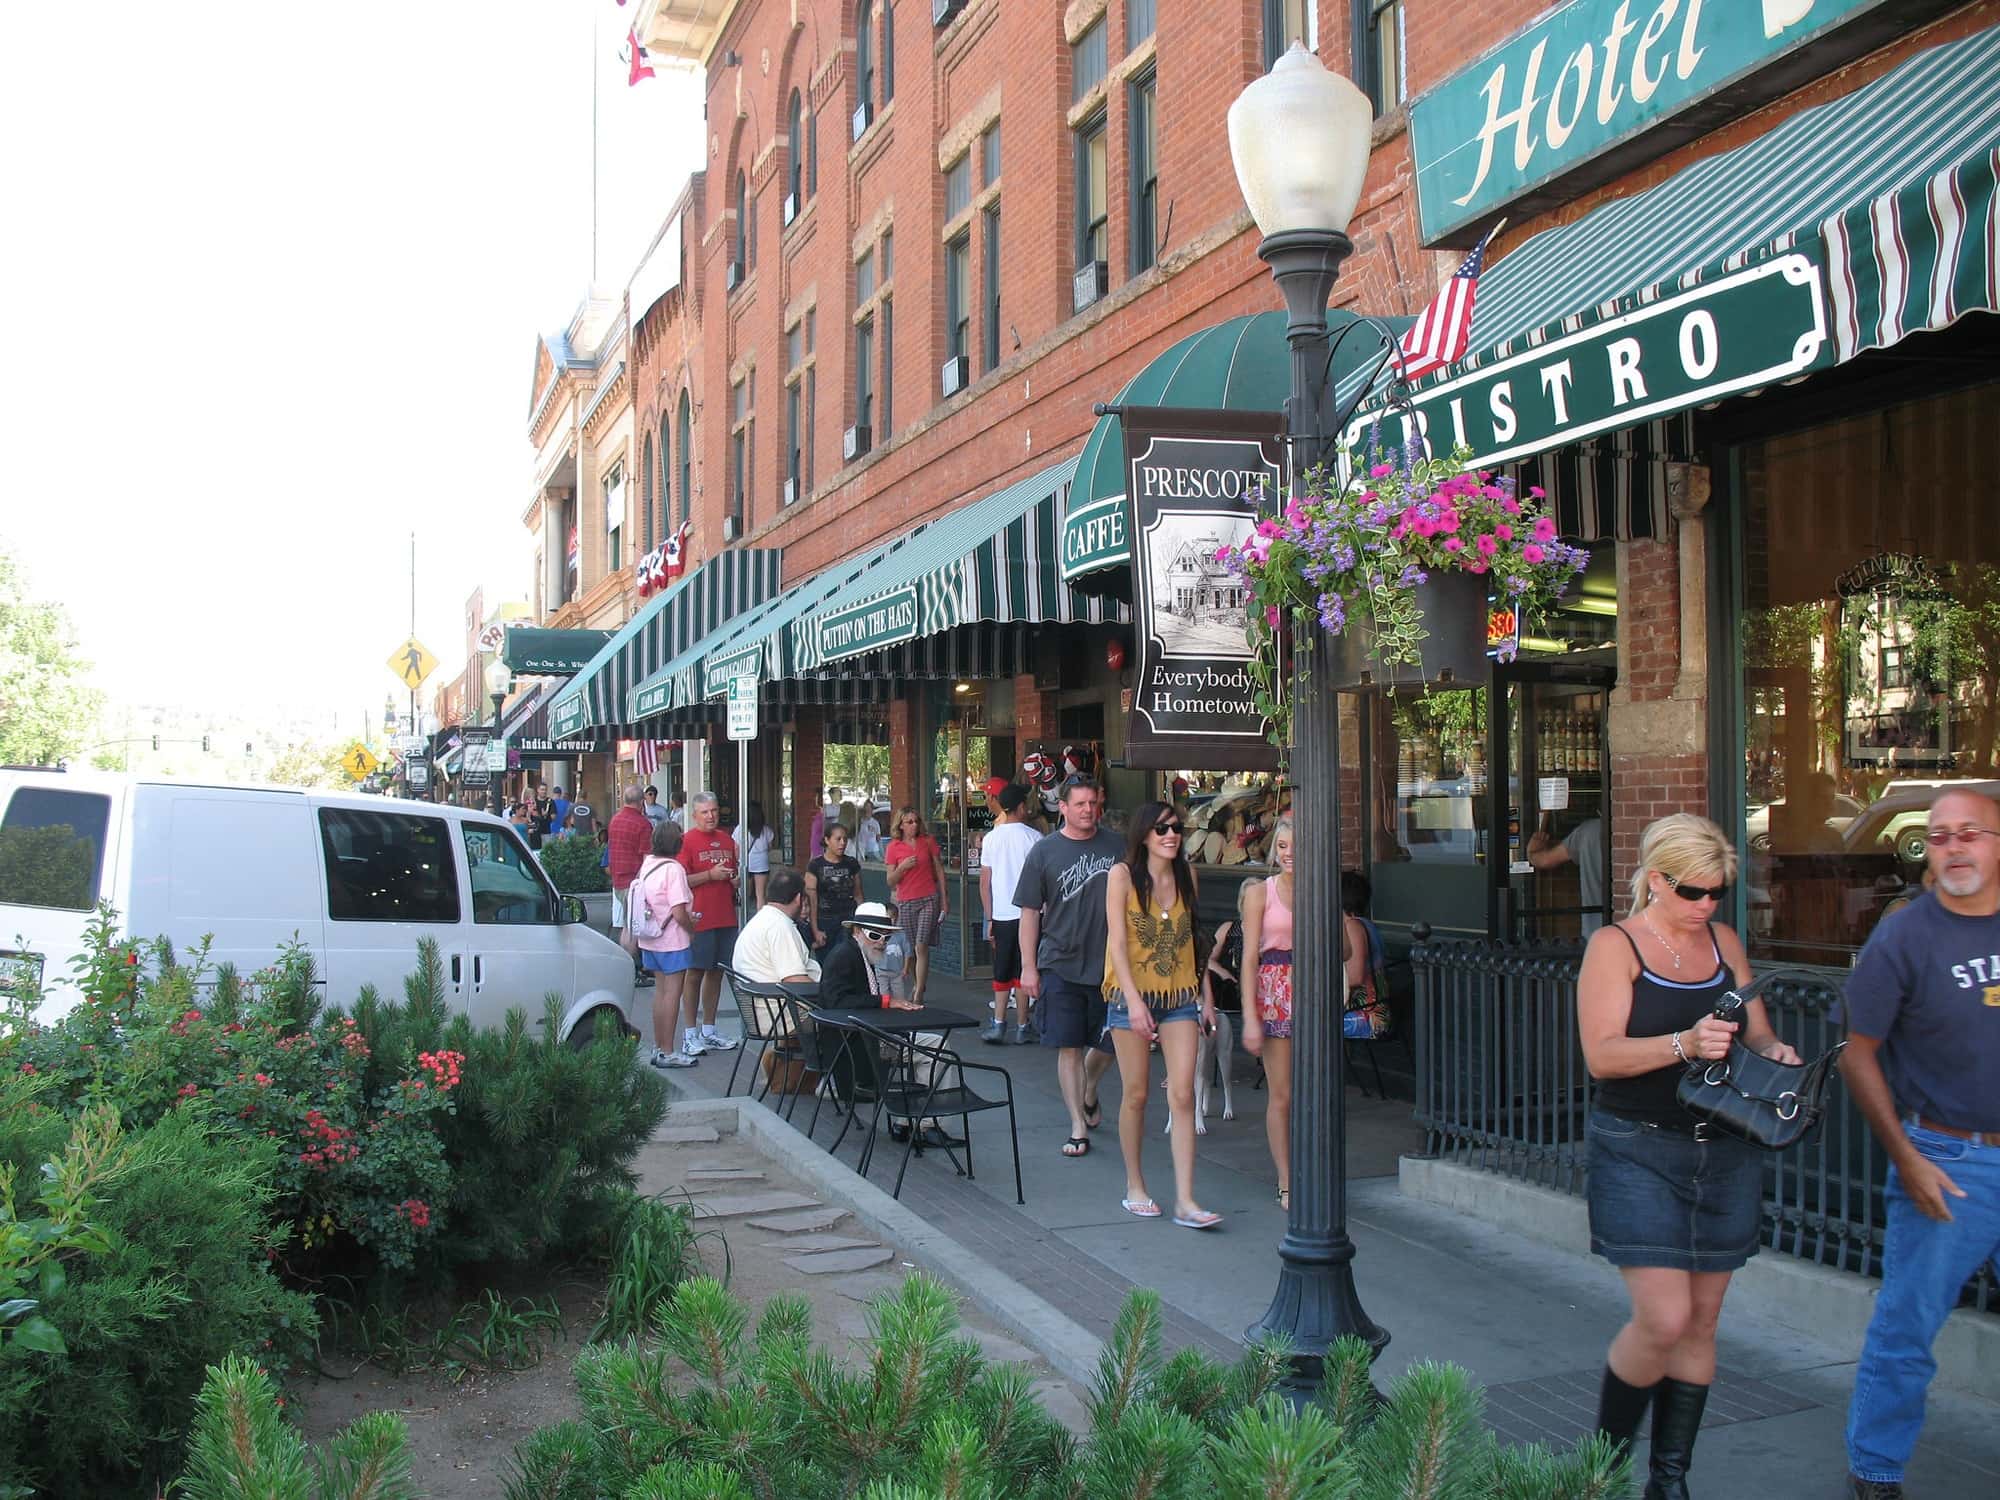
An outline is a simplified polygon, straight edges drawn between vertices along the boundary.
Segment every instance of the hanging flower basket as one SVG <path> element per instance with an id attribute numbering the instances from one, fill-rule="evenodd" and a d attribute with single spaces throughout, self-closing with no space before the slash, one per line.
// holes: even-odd
<path id="1" fill-rule="evenodd" d="M 1248 590 L 1247 638 L 1255 653 L 1250 666 L 1259 689 L 1259 708 L 1271 716 L 1280 748 L 1289 742 L 1289 700 L 1279 689 L 1281 639 L 1295 633 L 1302 645 L 1326 636 L 1325 661 L 1314 668 L 1334 690 L 1367 686 L 1471 687 L 1484 682 L 1487 599 L 1491 595 L 1530 619 L 1545 615 L 1589 561 L 1587 552 L 1560 542 L 1538 486 L 1521 497 L 1511 479 L 1467 468 L 1468 450 L 1430 459 L 1414 444 L 1384 462 L 1364 463 L 1347 453 L 1343 462 L 1311 470 L 1299 496 L 1273 503 L 1247 540 L 1216 553 Z M 1344 488 L 1335 476 L 1343 471 L 1354 477 Z"/>

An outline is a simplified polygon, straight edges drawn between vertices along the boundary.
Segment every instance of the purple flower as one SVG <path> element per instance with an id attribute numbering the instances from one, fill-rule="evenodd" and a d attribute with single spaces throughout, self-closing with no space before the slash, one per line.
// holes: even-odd
<path id="1" fill-rule="evenodd" d="M 1353 568 L 1357 560 L 1355 549 L 1348 544 L 1340 543 L 1333 548 L 1332 563 L 1334 569 L 1343 572 Z"/>
<path id="2" fill-rule="evenodd" d="M 1528 587 L 1528 579 L 1521 575 L 1512 575 L 1507 578 L 1507 587 L 1509 592 L 1517 595 L 1525 592 Z"/>
<path id="3" fill-rule="evenodd" d="M 1346 612 L 1344 602 L 1338 594 L 1326 593 L 1321 596 L 1318 602 L 1318 615 L 1320 624 L 1331 634 L 1339 634 L 1344 628 L 1346 621 Z"/>

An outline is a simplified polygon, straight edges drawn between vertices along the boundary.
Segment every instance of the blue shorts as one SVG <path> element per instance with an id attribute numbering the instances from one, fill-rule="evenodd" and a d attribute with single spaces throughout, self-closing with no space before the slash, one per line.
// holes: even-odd
<path id="1" fill-rule="evenodd" d="M 1101 985 L 1085 985 L 1046 971 L 1040 975 L 1040 994 L 1033 1010 L 1042 1045 L 1058 1048 L 1105 1047 L 1105 1008 Z"/>
<path id="2" fill-rule="evenodd" d="M 1727 1135 L 1704 1140 L 1657 1125 L 1593 1109 L 1588 1123 L 1588 1208 L 1592 1251 L 1617 1266 L 1663 1267 L 1692 1272 L 1734 1271 L 1759 1249 L 1764 1152 Z"/>
<path id="3" fill-rule="evenodd" d="M 690 956 L 688 967 L 695 970 L 718 971 L 731 961 L 739 929 L 733 926 L 701 930 L 693 934 L 688 952 Z"/>
<path id="4" fill-rule="evenodd" d="M 641 950 L 642 967 L 648 972 L 670 974 L 686 972 L 691 968 L 691 948 L 667 951 Z"/>
<path id="5" fill-rule="evenodd" d="M 1164 1010 L 1149 1007 L 1156 1027 L 1176 1022 L 1199 1021 L 1201 1009 L 1199 1002 L 1189 1002 Z M 1131 1030 L 1129 1006 L 1125 1003 L 1114 1003 L 1107 1006 L 1106 1024 L 1107 1030 Z"/>

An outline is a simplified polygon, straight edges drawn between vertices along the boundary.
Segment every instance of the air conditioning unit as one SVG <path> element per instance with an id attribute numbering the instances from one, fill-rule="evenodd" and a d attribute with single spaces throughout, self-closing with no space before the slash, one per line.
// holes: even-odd
<path id="1" fill-rule="evenodd" d="M 864 101 L 853 113 L 851 121 L 851 138 L 858 141 L 872 123 L 873 111 L 870 102 Z"/>
<path id="2" fill-rule="evenodd" d="M 782 207 L 782 222 L 786 227 L 795 220 L 798 214 L 798 200 L 796 194 L 789 193 L 784 196 Z"/>
<path id="3" fill-rule="evenodd" d="M 872 445 L 872 433 L 868 426 L 858 425 L 846 429 L 843 434 L 842 449 L 844 461 L 853 461 L 869 452 Z"/>
<path id="4" fill-rule="evenodd" d="M 722 531 L 722 537 L 725 543 L 737 540 L 742 534 L 742 523 L 737 515 L 728 515 L 723 518 Z"/>
<path id="5" fill-rule="evenodd" d="M 942 392 L 945 397 L 954 396 L 969 384 L 970 374 L 968 356 L 959 355 L 945 361 L 941 368 L 941 382 Z"/>
<path id="6" fill-rule="evenodd" d="M 743 278 L 743 267 L 734 261 L 726 266 L 725 280 L 726 290 L 733 292 L 739 285 Z"/>
<path id="7" fill-rule="evenodd" d="M 797 480 L 788 477 L 783 483 L 782 498 L 783 505 L 788 506 L 792 505 L 797 497 Z"/>
<path id="8" fill-rule="evenodd" d="M 1095 261 L 1078 270 L 1073 277 L 1073 309 L 1079 312 L 1103 296 L 1108 292 L 1108 262 Z"/>
<path id="9" fill-rule="evenodd" d="M 941 28 L 945 26 L 964 9 L 965 0 L 933 0 L 933 19 L 935 28 Z"/>

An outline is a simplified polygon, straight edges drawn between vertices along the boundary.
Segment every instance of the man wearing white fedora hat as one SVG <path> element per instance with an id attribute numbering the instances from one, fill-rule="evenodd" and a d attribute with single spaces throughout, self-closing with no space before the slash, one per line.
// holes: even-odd
<path id="1" fill-rule="evenodd" d="M 842 924 L 845 933 L 828 950 L 821 974 L 820 1003 L 828 1008 L 916 1008 L 895 998 L 890 976 L 881 969 L 888 938 L 899 930 L 896 920 L 881 902 L 863 902 Z"/>

